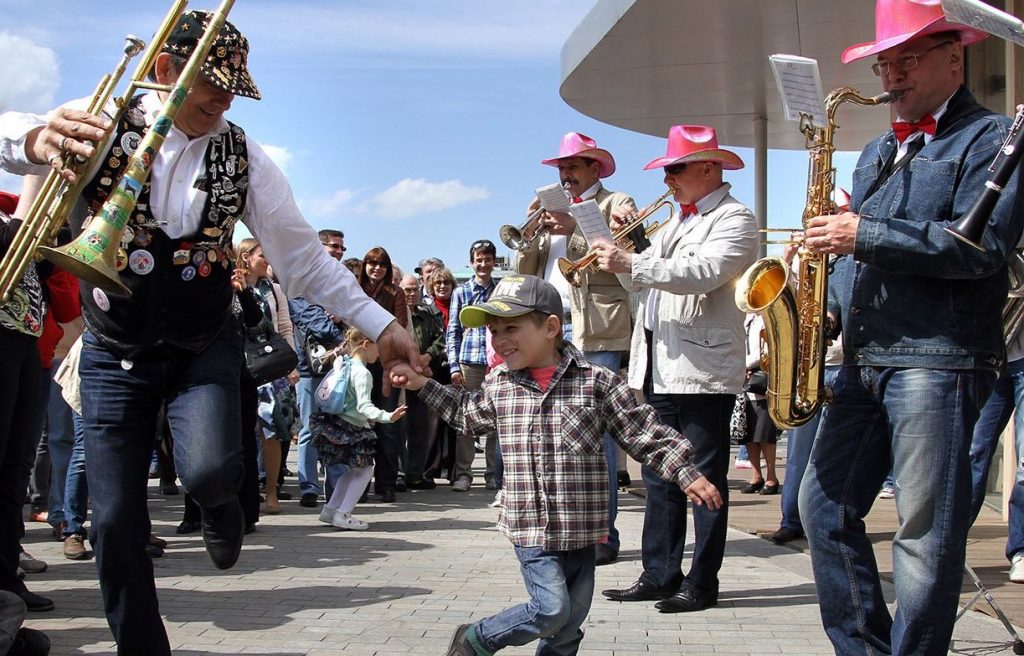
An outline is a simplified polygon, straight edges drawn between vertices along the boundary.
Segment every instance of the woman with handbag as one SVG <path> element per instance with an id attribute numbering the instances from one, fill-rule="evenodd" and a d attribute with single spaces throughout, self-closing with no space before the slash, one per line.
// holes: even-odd
<path id="1" fill-rule="evenodd" d="M 254 329 L 246 328 L 246 367 L 250 380 L 242 384 L 264 385 L 286 376 L 289 383 L 293 384 L 298 381 L 297 360 L 294 350 L 292 327 L 287 301 L 282 290 L 269 276 L 269 266 L 259 242 L 252 238 L 242 239 L 237 249 L 236 265 L 244 275 L 246 285 L 253 289 L 263 311 L 263 321 Z M 258 431 L 266 436 L 262 441 L 263 464 L 266 474 L 265 509 L 268 514 L 280 514 L 279 485 L 282 456 L 282 441 L 291 439 L 287 430 Z M 283 406 L 287 403 L 286 395 L 276 393 L 275 400 Z M 265 359 L 261 360 L 251 357 L 254 352 Z M 271 363 L 267 359 L 281 356 L 278 361 Z"/>
<path id="2" fill-rule="evenodd" d="M 780 432 L 769 416 L 765 394 L 767 390 L 767 375 L 761 368 L 761 349 L 767 346 L 761 339 L 761 333 L 764 327 L 763 317 L 756 314 L 748 314 L 745 320 L 745 325 L 747 340 L 747 367 L 745 387 L 747 394 L 746 421 L 747 426 L 747 447 L 752 468 L 750 482 L 739 491 L 744 494 L 752 494 L 773 495 L 779 492 L 779 484 L 776 473 L 776 446 Z M 765 470 L 762 475 L 761 458 L 762 454 L 765 462 Z"/>

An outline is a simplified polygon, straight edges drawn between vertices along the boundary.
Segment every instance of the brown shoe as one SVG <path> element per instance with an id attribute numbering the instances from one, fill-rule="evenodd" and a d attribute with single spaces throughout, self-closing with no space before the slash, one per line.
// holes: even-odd
<path id="1" fill-rule="evenodd" d="M 85 560 L 89 558 L 90 554 L 85 545 L 85 536 L 78 534 L 71 534 L 64 540 L 63 551 L 65 558 L 73 560 Z"/>

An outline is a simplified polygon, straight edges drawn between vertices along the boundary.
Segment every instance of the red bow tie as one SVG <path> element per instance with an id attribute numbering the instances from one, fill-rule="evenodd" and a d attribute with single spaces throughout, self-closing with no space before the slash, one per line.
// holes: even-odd
<path id="1" fill-rule="evenodd" d="M 902 144 L 909 136 L 919 131 L 923 132 L 930 135 L 934 135 L 936 130 L 936 121 L 932 115 L 928 114 L 923 117 L 918 121 L 914 122 L 909 122 L 899 121 L 891 124 L 898 142 Z"/>
<path id="2" fill-rule="evenodd" d="M 685 204 L 681 203 L 679 207 L 680 207 L 680 212 L 681 218 L 686 218 L 690 216 L 695 215 L 699 213 L 697 206 L 693 203 Z"/>
<path id="3" fill-rule="evenodd" d="M 579 196 L 575 196 L 572 200 L 572 203 L 579 203 L 583 202 L 583 198 Z"/>

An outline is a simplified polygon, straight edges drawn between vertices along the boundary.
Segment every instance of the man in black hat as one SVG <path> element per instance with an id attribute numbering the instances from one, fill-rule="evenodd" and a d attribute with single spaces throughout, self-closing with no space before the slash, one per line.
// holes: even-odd
<path id="1" fill-rule="evenodd" d="M 236 494 L 242 478 L 239 390 L 242 338 L 232 316 L 230 248 L 234 224 L 241 220 L 259 240 L 289 296 L 302 295 L 364 331 L 378 343 L 386 367 L 400 360 L 420 364 L 417 345 L 384 309 L 363 294 L 349 270 L 327 254 L 296 206 L 287 180 L 256 142 L 223 117 L 236 95 L 261 98 L 247 68 L 248 41 L 233 25 L 225 23 L 160 150 L 152 155 L 151 178 L 141 188 L 121 241 L 122 281 L 133 292 L 130 298 L 111 295 L 82 282 L 83 313 L 87 326 L 80 368 L 88 473 L 94 513 L 93 541 L 107 618 L 121 654 L 170 655 L 168 639 L 159 614 L 152 564 L 144 552 L 149 529 L 146 499 L 147 464 L 153 447 L 157 408 L 164 402 L 175 439 L 176 468 L 187 490 L 203 509 L 202 528 L 207 551 L 217 568 L 230 568 L 238 559 L 245 521 Z M 161 110 L 166 93 L 151 91 L 133 99 L 113 129 L 108 149 L 90 175 L 82 198 L 96 211 Z M 159 84 L 176 81 L 210 20 L 209 12 L 190 11 L 181 18 L 154 64 L 152 75 Z M 46 130 L 59 133 L 60 125 L 46 125 Z"/>

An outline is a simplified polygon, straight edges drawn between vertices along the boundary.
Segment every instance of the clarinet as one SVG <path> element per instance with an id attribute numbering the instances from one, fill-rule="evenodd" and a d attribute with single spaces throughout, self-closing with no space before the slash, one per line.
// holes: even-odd
<path id="1" fill-rule="evenodd" d="M 977 249 L 983 250 L 981 242 L 990 216 L 996 204 L 1001 197 L 1005 186 L 1013 172 L 1017 167 L 1024 152 L 1024 132 L 1021 128 L 1024 123 L 1024 105 L 1018 105 L 1016 115 L 1007 137 L 989 168 L 991 175 L 984 188 L 972 207 L 952 226 L 944 229 L 951 235 Z"/>

